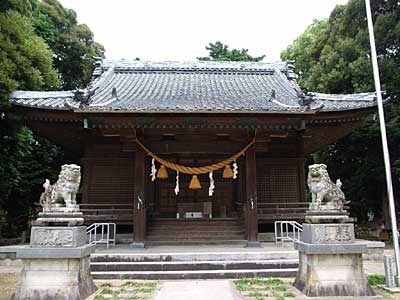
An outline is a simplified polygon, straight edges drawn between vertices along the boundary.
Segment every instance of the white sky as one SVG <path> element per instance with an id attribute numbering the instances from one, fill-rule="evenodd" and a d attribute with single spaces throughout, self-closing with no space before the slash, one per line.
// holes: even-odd
<path id="1" fill-rule="evenodd" d="M 206 44 L 220 40 L 231 48 L 248 48 L 250 54 L 254 56 L 265 54 L 267 61 L 279 60 L 280 52 L 293 42 L 314 19 L 320 19 L 329 17 L 331 11 L 338 4 L 345 4 L 348 0 L 249 0 L 245 1 L 233 0 L 146 0 L 59 0 L 65 7 L 74 9 L 77 13 L 79 22 L 87 24 L 95 35 L 95 40 L 99 42 L 105 46 L 107 58 L 124 58 L 128 59 L 138 57 L 142 60 L 194 60 L 199 56 L 207 56 Z"/>

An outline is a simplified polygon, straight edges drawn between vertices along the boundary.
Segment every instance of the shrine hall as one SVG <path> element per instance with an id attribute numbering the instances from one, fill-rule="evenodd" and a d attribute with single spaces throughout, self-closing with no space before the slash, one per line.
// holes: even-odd
<path id="1" fill-rule="evenodd" d="M 348 134 L 363 122 L 364 118 L 375 110 L 376 102 L 375 93 L 345 94 L 338 95 L 309 92 L 299 88 L 291 62 L 155 62 L 97 59 L 90 85 L 81 90 L 40 92 L 36 91 L 16 91 L 11 94 L 11 116 L 59 146 L 82 167 L 82 181 L 77 197 L 87 225 L 98 222 L 117 223 L 117 230 L 127 232 L 134 243 L 150 244 L 187 243 L 218 243 L 243 242 L 249 245 L 257 245 L 260 233 L 268 231 L 275 220 L 303 220 L 307 208 L 306 191 L 305 157 Z"/>

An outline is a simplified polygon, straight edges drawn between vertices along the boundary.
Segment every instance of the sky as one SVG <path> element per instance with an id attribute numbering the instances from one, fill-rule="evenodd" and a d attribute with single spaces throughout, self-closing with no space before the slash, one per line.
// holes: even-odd
<path id="1" fill-rule="evenodd" d="M 189 61 L 208 54 L 205 48 L 210 42 L 220 41 L 232 48 L 242 48 L 249 49 L 249 53 L 254 56 L 266 55 L 265 61 L 276 61 L 280 59 L 280 52 L 293 42 L 307 27 L 315 19 L 327 18 L 337 4 L 345 4 L 348 0 L 249 0 L 245 1 L 233 0 L 157 0 L 59 0 L 64 6 L 75 10 L 78 17 L 78 22 L 87 24 L 94 34 L 94 39 L 106 48 L 106 58 L 115 59 L 132 59 L 138 57 L 142 60 L 162 61 L 167 60 Z"/>

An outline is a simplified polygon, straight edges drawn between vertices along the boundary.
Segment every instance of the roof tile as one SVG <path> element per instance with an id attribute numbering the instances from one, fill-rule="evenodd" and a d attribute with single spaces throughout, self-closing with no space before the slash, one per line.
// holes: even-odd
<path id="1" fill-rule="evenodd" d="M 315 93 L 304 95 L 294 79 L 294 75 L 291 66 L 284 62 L 273 63 L 253 62 L 147 62 L 122 60 L 118 61 L 106 60 L 96 64 L 93 80 L 85 93 L 94 92 L 90 97 L 88 105 L 84 105 L 74 98 L 74 91 L 43 92 L 36 92 L 16 91 L 11 94 L 11 101 L 17 105 L 55 109 L 74 109 L 90 111 L 177 112 L 208 112 L 212 111 L 221 112 L 303 112 L 311 109 L 318 109 L 324 111 L 337 111 L 364 108 L 376 105 L 375 93 L 365 93 L 345 95 L 334 95 Z M 308 105 L 301 105 L 303 96 L 307 98 Z"/>

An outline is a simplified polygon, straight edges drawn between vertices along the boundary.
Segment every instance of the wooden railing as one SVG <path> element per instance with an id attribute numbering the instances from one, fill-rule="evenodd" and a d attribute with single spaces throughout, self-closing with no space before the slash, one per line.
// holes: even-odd
<path id="1" fill-rule="evenodd" d="M 120 204 L 110 203 L 88 204 L 80 204 L 80 209 L 84 215 L 84 220 L 85 224 L 89 224 L 102 222 L 109 223 L 115 223 L 118 225 L 129 225 L 133 224 L 133 204 Z"/>
<path id="2" fill-rule="evenodd" d="M 283 220 L 304 221 L 305 217 L 306 210 L 308 209 L 310 202 L 300 202 L 286 203 L 282 202 L 280 203 L 257 203 L 258 209 L 258 219 L 259 223 L 273 223 L 274 221 Z"/>
<path id="3" fill-rule="evenodd" d="M 272 223 L 275 221 L 285 220 L 290 221 L 304 221 L 306 212 L 309 208 L 310 202 L 296 202 L 288 203 L 283 202 L 279 203 L 257 203 L 258 211 L 258 223 Z M 349 207 L 347 204 L 344 208 L 348 211 Z"/>

